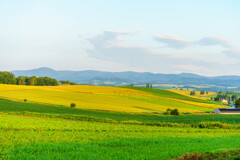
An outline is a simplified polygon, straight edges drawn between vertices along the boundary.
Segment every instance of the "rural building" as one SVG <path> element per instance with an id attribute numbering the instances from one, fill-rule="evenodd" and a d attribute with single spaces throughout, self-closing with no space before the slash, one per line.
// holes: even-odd
<path id="1" fill-rule="evenodd" d="M 214 113 L 221 114 L 240 114 L 240 108 L 226 108 L 228 109 L 225 108 L 223 109 L 216 109 L 215 108 Z"/>
<path id="2" fill-rule="evenodd" d="M 224 99 L 223 100 L 222 98 L 221 103 L 223 103 L 227 104 L 228 102 L 228 100 Z"/>

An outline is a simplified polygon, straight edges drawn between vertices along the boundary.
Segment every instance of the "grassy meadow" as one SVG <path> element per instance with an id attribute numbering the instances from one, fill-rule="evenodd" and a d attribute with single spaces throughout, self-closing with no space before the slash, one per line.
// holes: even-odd
<path id="1" fill-rule="evenodd" d="M 152 89 L 136 87 L 120 87 L 78 86 L 64 86 L 48 87 L 24 86 L 0 85 L 0 119 L 0 159 L 84 159 L 88 160 L 96 159 L 100 159 L 104 160 L 109 159 L 137 159 L 141 160 L 146 159 L 161 159 L 165 160 L 172 159 L 187 153 L 219 153 L 237 150 L 240 146 L 240 115 L 225 115 L 207 114 L 206 111 L 213 111 L 214 108 L 225 107 L 218 103 L 201 98 L 178 93 L 167 90 Z M 177 116 L 166 115 L 162 114 L 167 108 L 178 108 L 180 112 L 189 112 L 189 114 Z M 77 103 L 76 108 L 71 108 L 69 103 Z M 22 101 L 27 98 L 27 102 Z"/>

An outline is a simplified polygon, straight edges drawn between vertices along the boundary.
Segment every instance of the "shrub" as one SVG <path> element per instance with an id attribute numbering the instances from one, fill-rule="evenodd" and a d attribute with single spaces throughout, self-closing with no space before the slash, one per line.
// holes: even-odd
<path id="1" fill-rule="evenodd" d="M 167 111 L 173 111 L 169 108 L 165 111 L 169 112 Z"/>
<path id="2" fill-rule="evenodd" d="M 170 115 L 170 114 L 172 110 L 173 109 L 167 108 L 166 112 L 163 112 L 163 115 Z"/>
<path id="3" fill-rule="evenodd" d="M 171 111 L 170 114 L 171 115 L 179 115 L 180 114 L 178 110 L 179 109 L 175 109 Z"/>
<path id="4" fill-rule="evenodd" d="M 76 106 L 76 104 L 75 103 L 71 103 L 70 107 L 71 105 L 71 108 L 75 108 Z"/>
<path id="5" fill-rule="evenodd" d="M 144 122 L 142 122 L 134 120 L 127 120 L 125 121 L 121 121 L 121 123 L 126 124 L 140 125 L 144 125 Z"/>
<path id="6" fill-rule="evenodd" d="M 24 99 L 24 102 L 27 102 L 27 99 Z"/>
<path id="7" fill-rule="evenodd" d="M 181 114 L 188 115 L 193 114 L 189 112 L 184 112 Z"/>
<path id="8" fill-rule="evenodd" d="M 219 128 L 227 129 L 234 128 L 234 126 L 232 126 L 229 124 L 227 124 L 219 122 L 200 122 L 198 125 L 199 128 L 206 128 L 210 129 Z"/>
<path id="9" fill-rule="evenodd" d="M 166 112 L 161 113 L 164 115 L 170 115 L 170 112 L 168 111 Z"/>

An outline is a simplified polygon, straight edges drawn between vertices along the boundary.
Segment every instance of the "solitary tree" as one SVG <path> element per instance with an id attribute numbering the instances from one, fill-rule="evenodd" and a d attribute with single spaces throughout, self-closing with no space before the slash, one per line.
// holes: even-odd
<path id="1" fill-rule="evenodd" d="M 206 93 L 203 91 L 201 91 L 200 94 L 203 95 Z"/>
<path id="2" fill-rule="evenodd" d="M 70 107 L 71 105 L 71 108 L 75 108 L 76 106 L 76 104 L 75 103 L 71 103 Z"/>
<path id="3" fill-rule="evenodd" d="M 152 88 L 152 82 L 150 85 L 150 88 Z"/>
<path id="4" fill-rule="evenodd" d="M 146 88 L 151 88 L 151 84 L 149 83 L 147 83 L 146 86 Z"/>
<path id="5" fill-rule="evenodd" d="M 171 115 L 179 115 L 180 114 L 178 110 L 179 109 L 175 109 L 171 111 L 170 114 Z"/>

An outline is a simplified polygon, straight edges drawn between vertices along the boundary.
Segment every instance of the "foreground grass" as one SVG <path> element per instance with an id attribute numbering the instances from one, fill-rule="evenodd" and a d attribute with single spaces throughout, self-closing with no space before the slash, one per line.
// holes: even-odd
<path id="1" fill-rule="evenodd" d="M 0 116 L 0 156 L 4 159 L 167 159 L 171 159 L 188 152 L 192 153 L 197 152 L 201 153 L 208 152 L 213 152 L 227 151 L 231 149 L 236 149 L 240 147 L 240 133 L 236 130 L 210 129 L 176 128 L 166 128 L 146 126 L 125 125 L 83 122 L 76 122 L 60 120 L 43 119 L 7 116 Z"/>
<path id="2" fill-rule="evenodd" d="M 194 153 L 195 151 L 204 152 L 218 152 L 229 151 L 224 147 L 234 149 L 234 147 L 239 147 L 238 143 L 234 143 L 234 140 L 239 142 L 239 137 L 232 140 L 229 138 L 224 138 L 220 141 L 219 139 L 215 138 L 180 138 L 157 138 L 155 139 L 123 139 L 116 141 L 95 142 L 91 143 L 54 143 L 50 143 L 32 144 L 19 146 L 9 151 L 5 159 L 70 159 L 99 159 L 104 160 L 119 159 L 123 160 L 142 159 L 160 159 L 169 160 L 183 153 L 189 152 Z M 204 145 L 212 145 L 207 147 Z M 186 145 L 190 145 L 187 148 Z M 233 145 L 232 147 L 231 142 Z"/>

